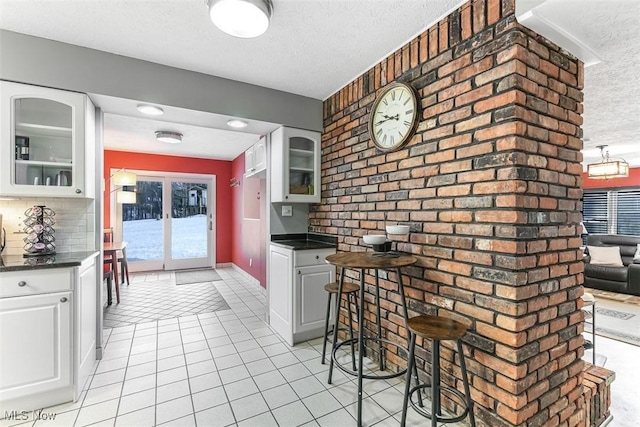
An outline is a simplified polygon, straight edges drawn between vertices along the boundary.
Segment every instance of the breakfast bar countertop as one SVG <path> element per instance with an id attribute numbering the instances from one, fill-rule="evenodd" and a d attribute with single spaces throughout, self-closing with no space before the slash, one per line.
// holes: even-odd
<path id="1" fill-rule="evenodd" d="M 271 236 L 271 244 L 273 244 L 294 250 L 329 249 L 335 249 L 337 246 L 337 238 L 334 236 L 330 236 L 312 233 L 297 233 L 295 234 L 280 234 Z"/>
<path id="2" fill-rule="evenodd" d="M 99 251 L 82 251 L 78 252 L 60 253 L 52 255 L 37 257 L 24 257 L 21 255 L 6 255 L 0 256 L 0 272 L 21 271 L 39 269 L 72 267 L 79 266 L 87 259 L 98 255 Z"/>

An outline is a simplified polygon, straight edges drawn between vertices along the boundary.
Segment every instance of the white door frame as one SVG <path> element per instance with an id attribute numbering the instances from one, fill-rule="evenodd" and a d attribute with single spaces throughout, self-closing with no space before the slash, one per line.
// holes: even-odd
<path id="1" fill-rule="evenodd" d="M 146 262 L 142 265 L 135 263 L 130 263 L 130 271 L 147 271 L 168 269 L 164 263 L 168 262 L 170 267 L 174 265 L 166 255 L 171 253 L 168 243 L 171 237 L 171 222 L 169 216 L 171 209 L 171 197 L 166 197 L 171 195 L 170 182 L 175 181 L 199 181 L 208 183 L 207 206 L 209 225 L 207 235 L 207 243 L 210 250 L 209 265 L 215 268 L 216 252 L 216 188 L 216 175 L 154 171 L 127 169 L 127 171 L 133 172 L 137 175 L 142 177 L 156 179 L 163 182 L 163 221 L 165 221 L 163 229 L 164 256 L 163 260 Z M 111 224 L 114 230 L 114 240 L 122 240 L 122 206 L 116 203 L 116 188 L 111 180 L 110 187 L 110 202 Z M 122 168 L 113 168 L 109 170 L 111 175 Z M 178 268 L 191 268 L 186 265 Z"/>

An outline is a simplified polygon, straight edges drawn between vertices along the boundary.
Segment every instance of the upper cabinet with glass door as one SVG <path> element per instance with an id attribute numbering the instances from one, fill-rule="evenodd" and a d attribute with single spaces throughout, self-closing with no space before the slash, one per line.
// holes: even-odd
<path id="1" fill-rule="evenodd" d="M 92 134 L 87 133 L 93 129 L 93 110 L 87 96 L 82 94 L 3 81 L 0 81 L 0 122 L 1 126 L 0 145 L 0 195 L 18 196 L 71 197 L 92 197 L 85 190 L 85 159 L 87 134 L 93 142 Z"/>
<path id="2" fill-rule="evenodd" d="M 271 202 L 320 203 L 320 133 L 309 131 L 282 127 L 272 132 L 271 145 Z"/>

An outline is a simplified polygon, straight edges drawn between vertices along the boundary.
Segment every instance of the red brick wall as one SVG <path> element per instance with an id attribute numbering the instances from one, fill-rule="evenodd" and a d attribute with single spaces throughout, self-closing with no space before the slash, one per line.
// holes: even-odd
<path id="1" fill-rule="evenodd" d="M 494 426 L 531 425 L 580 425 L 584 416 L 579 398 L 582 393 L 582 317 L 579 298 L 582 293 L 582 266 L 578 225 L 581 220 L 581 128 L 583 64 L 541 37 L 518 25 L 514 17 L 514 0 L 478 0 L 465 5 L 424 32 L 325 101 L 322 146 L 322 203 L 311 208 L 310 221 L 314 231 L 339 236 L 339 251 L 365 251 L 361 235 L 384 230 L 385 221 L 411 224 L 410 236 L 396 238 L 399 249 L 419 256 L 418 266 L 407 270 L 405 280 L 412 314 L 429 313 L 455 318 L 471 328 L 466 338 L 472 391 L 479 425 Z M 367 119 L 377 91 L 395 80 L 410 83 L 421 98 L 422 118 L 413 139 L 400 151 L 382 153 L 376 150 L 367 132 Z M 405 332 L 394 276 L 381 281 L 384 334 L 390 339 L 404 342 Z M 460 372 L 449 345 L 442 352 L 445 380 L 461 389 Z M 376 311 L 367 303 L 365 328 L 370 329 Z M 388 360 L 400 366 L 405 364 L 403 351 Z M 431 346 L 427 341 L 417 355 L 424 361 Z M 374 280 L 367 275 L 368 293 Z"/>

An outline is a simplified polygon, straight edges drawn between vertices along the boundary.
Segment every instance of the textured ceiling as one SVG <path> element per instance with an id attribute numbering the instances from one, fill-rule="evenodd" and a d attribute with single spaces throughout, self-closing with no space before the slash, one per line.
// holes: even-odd
<path id="1" fill-rule="evenodd" d="M 270 29 L 258 39 L 236 39 L 222 33 L 210 22 L 204 0 L 0 0 L 0 28 L 223 77 L 320 99 L 324 99 L 463 2 L 459 0 L 274 0 L 274 14 Z M 600 154 L 595 145 L 608 144 L 611 155 L 623 157 L 633 165 L 640 166 L 640 82 L 636 75 L 640 67 L 640 0 L 517 0 L 518 5 L 527 4 L 576 39 L 587 45 L 603 61 L 585 69 L 584 110 L 585 162 L 596 161 Z M 134 123 L 126 117 L 133 114 L 129 104 L 111 99 L 106 109 L 100 99 L 94 101 L 113 116 L 107 119 L 106 147 L 137 150 L 148 149 L 156 152 L 174 150 L 174 154 L 193 155 L 195 147 L 211 147 L 212 140 L 234 149 L 216 154 L 216 150 L 199 153 L 203 157 L 226 158 L 241 153 L 252 138 L 273 128 L 268 124 L 252 125 L 250 135 L 227 139 L 220 137 L 227 132 L 222 118 L 209 115 L 205 120 L 189 119 L 189 112 L 169 113 L 161 118 L 165 122 L 175 120 L 175 128 L 186 135 L 188 129 L 206 139 L 180 153 L 181 147 L 158 147 L 156 143 L 148 140 L 150 130 L 159 123 Z M 196 132 L 190 127 L 203 124 L 208 130 L 225 129 L 223 133 Z"/>
<path id="2" fill-rule="evenodd" d="M 602 159 L 597 145 L 608 145 L 607 149 L 612 157 L 624 158 L 633 166 L 640 167 L 640 79 L 637 74 L 640 69 L 640 0 L 526 0 L 521 3 L 529 3 L 535 13 L 563 30 L 563 32 L 592 51 L 602 61 L 585 68 L 583 128 L 584 144 L 583 157 L 585 165 Z"/>

